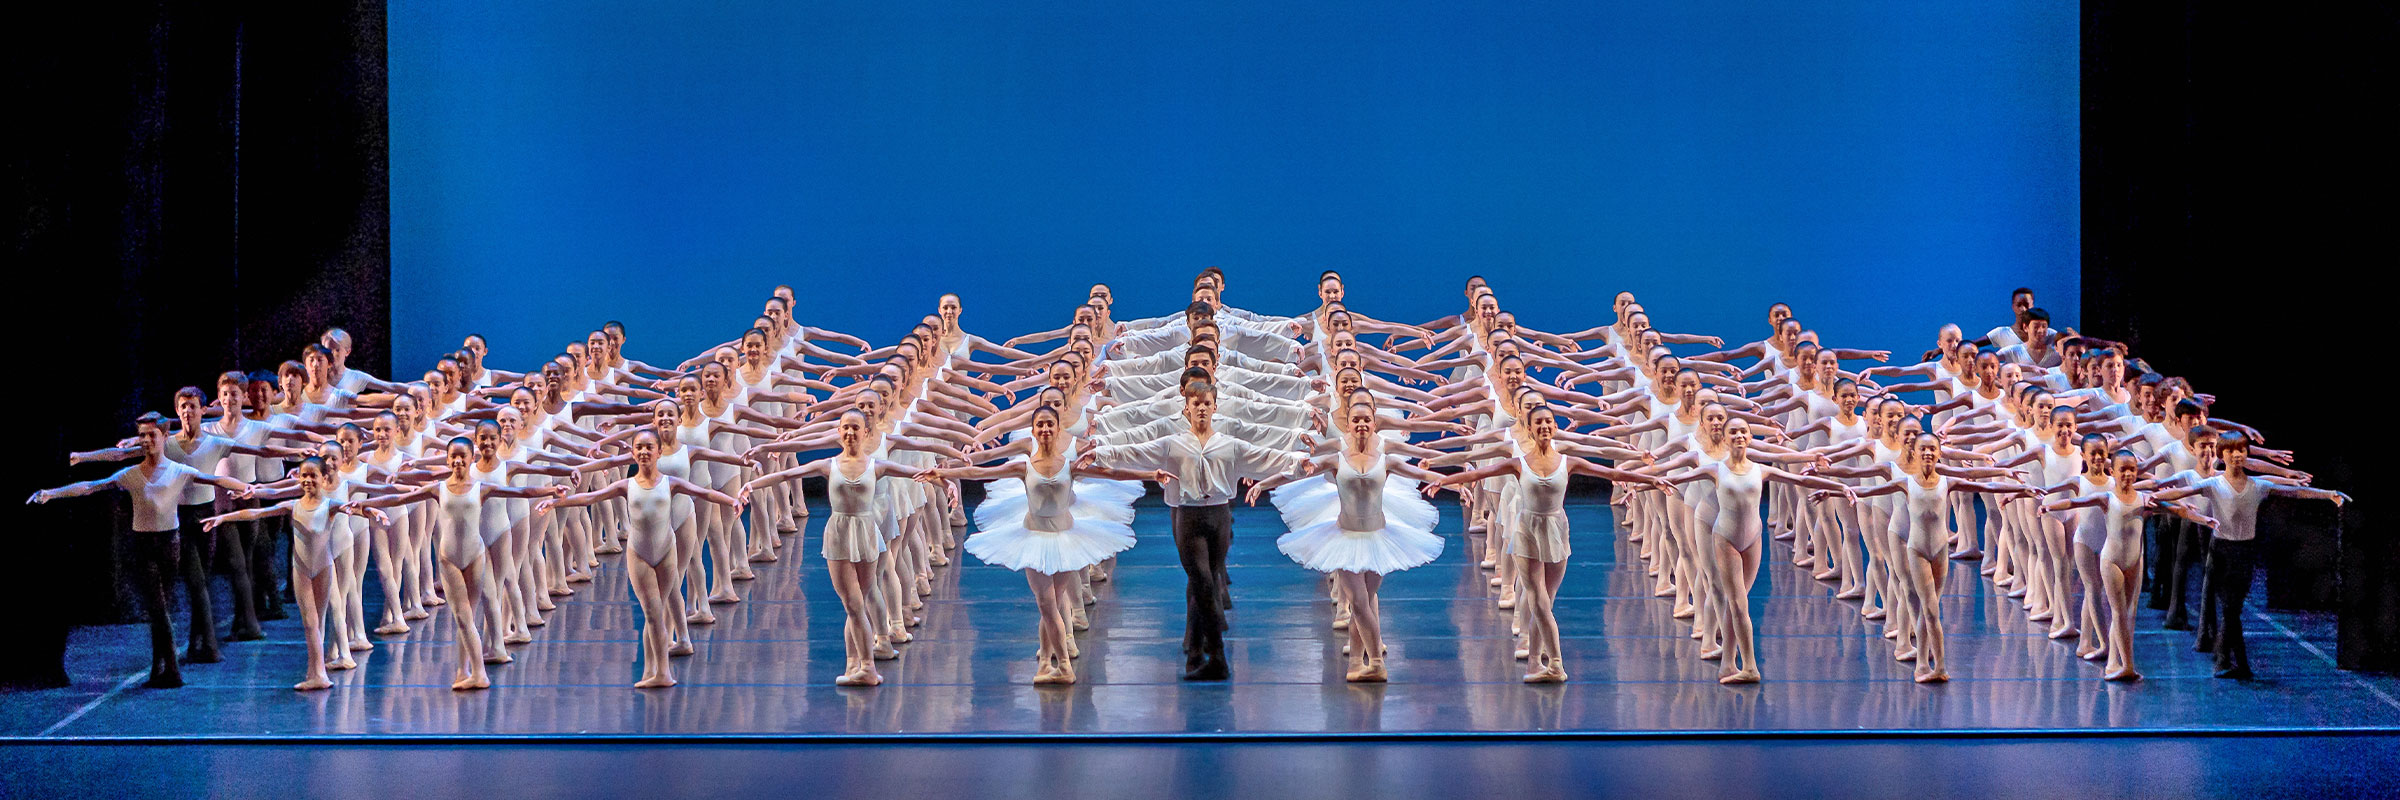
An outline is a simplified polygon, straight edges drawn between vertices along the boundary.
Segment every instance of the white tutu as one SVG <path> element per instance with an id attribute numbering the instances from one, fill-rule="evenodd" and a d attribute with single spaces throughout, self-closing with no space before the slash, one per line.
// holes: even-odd
<path id="1" fill-rule="evenodd" d="M 1387 527 L 1376 531 L 1354 532 L 1341 530 L 1337 520 L 1330 519 L 1294 530 L 1278 538 L 1277 548 L 1304 567 L 1321 572 L 1342 571 L 1392 573 L 1429 563 L 1438 558 L 1446 545 L 1442 538 L 1425 530 L 1397 524 L 1387 518 Z"/>
<path id="2" fill-rule="evenodd" d="M 1078 477 L 1073 480 L 1078 499 L 1106 505 L 1118 505 L 1126 507 L 1126 519 L 1130 520 L 1130 506 L 1144 495 L 1145 488 L 1140 482 Z M 988 505 L 998 501 L 1014 499 L 1021 503 L 1024 495 L 1024 485 L 1021 479 L 1003 478 L 984 482 L 985 493 L 980 505 Z"/>
<path id="3" fill-rule="evenodd" d="M 1058 532 L 1032 531 L 1023 526 L 1022 516 L 1002 522 L 984 520 L 984 506 L 978 508 L 978 526 L 983 529 L 969 536 L 962 544 L 964 549 L 985 563 L 1014 570 L 1031 570 L 1047 574 L 1059 574 L 1089 567 L 1133 546 L 1135 539 L 1132 529 L 1125 523 L 1083 518 L 1080 513 L 1083 504 L 1079 502 L 1076 523 L 1070 530 Z"/>
<path id="4" fill-rule="evenodd" d="M 1020 487 L 1016 492 L 995 498 L 990 496 L 975 506 L 973 517 L 978 530 L 991 530 L 1010 525 L 1022 525 L 1028 498 L 1021 488 L 1021 481 L 1010 480 L 1005 482 Z M 1125 525 L 1130 524 L 1134 517 L 1133 509 L 1128 505 L 1096 501 L 1081 493 L 1084 487 L 1078 482 L 1076 500 L 1069 512 L 1079 521 L 1096 521 Z"/>
<path id="5" fill-rule="evenodd" d="M 1270 499 L 1282 516 L 1287 530 L 1298 531 L 1315 524 L 1334 520 L 1339 514 L 1339 499 L 1336 485 L 1331 480 L 1313 479 L 1270 490 Z M 1417 492 L 1422 485 L 1413 479 L 1390 475 L 1386 480 L 1382 494 L 1384 515 L 1388 524 L 1428 532 L 1438 524 L 1439 510 Z"/>

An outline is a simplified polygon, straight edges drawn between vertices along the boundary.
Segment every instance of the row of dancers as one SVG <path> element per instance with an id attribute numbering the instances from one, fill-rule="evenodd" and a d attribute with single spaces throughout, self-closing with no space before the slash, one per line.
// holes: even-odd
<path id="1" fill-rule="evenodd" d="M 115 488 L 134 495 L 137 577 L 153 631 L 152 686 L 179 684 L 166 601 L 179 561 L 192 608 L 190 661 L 216 659 L 205 572 L 214 547 L 232 550 L 236 640 L 275 613 L 272 553 L 279 526 L 289 526 L 291 577 L 310 647 L 301 689 L 321 688 L 372 644 L 361 602 L 371 559 L 384 597 L 379 635 L 399 635 L 447 604 L 458 635 L 456 689 L 477 689 L 609 553 L 621 552 L 644 618 L 638 687 L 673 686 L 673 659 L 695 652 L 691 634 L 808 520 L 798 478 L 823 479 L 829 507 L 820 550 L 845 613 L 843 685 L 879 685 L 954 548 L 1026 576 L 1038 613 L 1035 682 L 1074 683 L 1079 632 L 1117 554 L 1134 545 L 1133 506 L 1147 481 L 1162 484 L 1187 585 L 1186 679 L 1223 680 L 1231 504 L 1270 498 L 1286 525 L 1278 549 L 1326 576 L 1351 681 L 1388 680 L 1379 592 L 1384 578 L 1434 561 L 1445 548 L 1428 495 L 1454 490 L 1532 683 L 1567 680 L 1555 605 L 1571 549 L 1564 500 L 1572 474 L 1606 479 L 1629 546 L 1727 684 L 1761 679 L 1747 598 L 1769 538 L 1791 540 L 1792 559 L 1877 621 L 1921 683 L 1948 679 L 1939 598 L 1950 560 L 1983 559 L 1985 574 L 2114 679 L 2135 678 L 2130 625 L 2143 580 L 2144 519 L 2171 515 L 2199 527 L 2148 529 L 2178 555 L 2200 527 L 2214 528 L 2203 634 L 2228 678 L 2247 674 L 2239 616 L 2258 504 L 2269 494 L 2332 499 L 2245 426 L 2207 417 L 2207 398 L 2152 372 L 2128 380 L 2123 345 L 2051 330 L 2025 290 L 2012 297 L 2018 319 L 1972 342 L 1950 325 L 1922 364 L 1843 370 L 1843 360 L 1888 359 L 1888 352 L 1824 347 L 1778 303 L 1765 340 L 1681 358 L 1669 345 L 1724 346 L 1716 337 L 1658 332 L 1630 293 L 1617 295 L 1613 323 L 1567 334 L 1521 328 L 1479 277 L 1466 283 L 1466 311 L 1422 324 L 1382 322 L 1345 306 L 1341 275 L 1320 275 L 1318 308 L 1287 318 L 1227 306 L 1221 269 L 1194 278 L 1191 305 L 1174 315 L 1118 322 L 1107 286 L 1095 286 L 1065 327 L 996 343 L 963 331 L 955 295 L 890 347 L 794 322 L 786 286 L 740 336 L 665 369 L 624 357 L 624 326 L 612 322 L 523 374 L 485 368 L 480 336 L 406 384 L 347 368 L 349 335 L 334 329 L 267 380 L 227 372 L 213 402 L 196 388 L 177 393 L 173 419 L 148 414 L 120 447 L 70 457 L 141 462 L 107 478 L 36 493 L 33 502 Z M 986 483 L 963 542 L 960 481 Z M 2182 568 L 2166 579 L 2180 608 Z"/>

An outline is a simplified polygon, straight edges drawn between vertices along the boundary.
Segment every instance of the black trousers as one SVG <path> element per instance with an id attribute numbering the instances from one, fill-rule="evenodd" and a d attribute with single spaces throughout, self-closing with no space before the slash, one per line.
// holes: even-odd
<path id="1" fill-rule="evenodd" d="M 2148 607 L 2166 611 L 2165 625 L 2180 629 L 2189 626 L 2189 599 L 2192 571 L 2204 569 L 2204 557 L 2209 531 L 2190 521 L 2179 517 L 2152 515 L 2147 518 L 2153 560 L 2149 562 L 2150 574 Z"/>
<path id="2" fill-rule="evenodd" d="M 2216 539 L 2211 542 L 2207 560 L 2206 601 L 2204 609 L 2208 616 L 2203 642 L 2213 654 L 2217 669 L 2243 669 L 2249 667 L 2242 620 L 2244 605 L 2254 578 L 2259 543 L 2255 539 L 2239 541 Z"/>
<path id="3" fill-rule="evenodd" d="M 214 662 L 218 657 L 220 640 L 214 627 L 213 606 L 209 575 L 217 550 L 216 533 L 201 530 L 200 520 L 213 514 L 213 503 L 180 505 L 177 509 L 180 532 L 180 571 L 185 587 L 189 622 L 187 656 L 198 662 Z"/>
<path id="4" fill-rule="evenodd" d="M 1230 542 L 1231 512 L 1229 503 L 1210 506 L 1182 506 L 1172 509 L 1172 530 L 1180 561 L 1187 577 L 1187 618 L 1183 649 L 1188 662 L 1196 663 L 1208 658 L 1223 659 L 1222 633 L 1227 626 L 1224 614 L 1226 563 Z"/>
<path id="5" fill-rule="evenodd" d="M 135 593 L 149 624 L 152 654 L 150 681 L 153 686 L 181 686 L 171 613 L 172 582 L 176 573 L 180 550 L 178 531 L 168 530 L 155 532 L 135 531 L 131 535 L 133 567 L 131 576 L 135 583 Z"/>
<path id="6" fill-rule="evenodd" d="M 278 559 L 278 540 L 288 538 L 288 518 L 281 516 L 241 523 L 249 564 L 249 579 L 252 584 L 252 603 L 261 620 L 278 620 L 286 617 L 282 602 L 283 590 L 279 575 L 288 565 L 288 559 Z M 238 501 L 245 508 L 258 506 L 256 499 Z"/>
<path id="7" fill-rule="evenodd" d="M 215 537 L 215 546 L 232 593 L 234 618 L 231 630 L 235 640 L 248 640 L 262 638 L 254 581 L 254 560 L 248 554 L 250 544 L 256 537 L 255 529 L 261 524 L 254 520 L 220 525 L 216 531 L 205 533 Z M 259 501 L 234 499 L 221 494 L 213 507 L 216 514 L 256 507 Z"/>

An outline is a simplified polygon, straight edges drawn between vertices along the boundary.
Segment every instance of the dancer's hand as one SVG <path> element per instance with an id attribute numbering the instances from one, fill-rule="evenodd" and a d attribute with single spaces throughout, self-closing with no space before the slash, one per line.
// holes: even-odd
<path id="1" fill-rule="evenodd" d="M 1073 464 L 1073 468 L 1078 469 L 1091 469 L 1097 465 L 1096 452 L 1084 451 Z"/>
<path id="2" fill-rule="evenodd" d="M 1259 483 L 1253 483 L 1245 494 L 1245 503 L 1254 507 L 1263 492 L 1264 485 Z"/>
<path id="3" fill-rule="evenodd" d="M 1704 341 L 1708 346 L 1721 348 L 1725 342 L 1721 337 L 1711 335 L 1704 337 Z"/>
<path id="4" fill-rule="evenodd" d="M 735 494 L 736 502 L 737 506 L 745 506 L 749 504 L 752 491 L 750 485 L 744 484 Z"/>
<path id="5" fill-rule="evenodd" d="M 51 490 L 38 490 L 31 495 L 26 502 L 29 505 L 42 504 L 46 504 L 51 497 Z"/>
<path id="6" fill-rule="evenodd" d="M 556 502 L 553 498 L 540 500 L 535 503 L 532 508 L 533 513 L 537 516 L 549 514 Z"/>
<path id="7" fill-rule="evenodd" d="M 203 532 L 209 531 L 213 531 L 223 522 L 226 515 L 210 516 L 200 521 Z"/>
<path id="8" fill-rule="evenodd" d="M 382 525 L 389 525 L 389 515 L 381 508 L 368 508 L 360 509 L 365 517 L 375 524 Z"/>
<path id="9" fill-rule="evenodd" d="M 2335 491 L 2330 499 L 2338 509 L 2352 499 L 2345 493 Z"/>
<path id="10" fill-rule="evenodd" d="M 1162 469 L 1153 471 L 1150 480 L 1162 485 L 1176 477 L 1174 473 Z"/>
<path id="11" fill-rule="evenodd" d="M 1868 357 L 1879 362 L 1888 362 L 1891 354 L 1888 350 L 1869 351 Z"/>

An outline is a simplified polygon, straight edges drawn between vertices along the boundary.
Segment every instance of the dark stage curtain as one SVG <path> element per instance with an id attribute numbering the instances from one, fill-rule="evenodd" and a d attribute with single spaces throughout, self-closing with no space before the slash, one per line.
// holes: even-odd
<path id="1" fill-rule="evenodd" d="M 22 425 L 18 492 L 107 475 L 106 466 L 66 467 L 64 452 L 103 446 L 128 432 L 130 419 L 143 410 L 167 411 L 178 386 L 209 387 L 219 371 L 270 369 L 334 324 L 354 332 L 354 366 L 381 374 L 388 371 L 389 290 L 383 2 L 330 3 L 38 3 L 8 12 L 9 109 L 15 136 L 8 153 L 7 190 L 12 196 L 10 314 L 18 377 L 8 413 Z M 69 625 L 125 621 L 135 608 L 119 587 L 116 551 L 128 516 L 122 499 L 85 498 L 39 507 L 19 506 L 0 581 L 8 622 L 0 626 L 0 684 L 53 685 L 64 682 L 59 656 Z"/>

